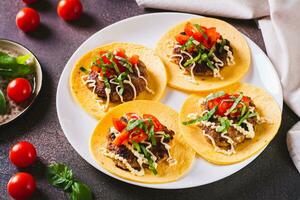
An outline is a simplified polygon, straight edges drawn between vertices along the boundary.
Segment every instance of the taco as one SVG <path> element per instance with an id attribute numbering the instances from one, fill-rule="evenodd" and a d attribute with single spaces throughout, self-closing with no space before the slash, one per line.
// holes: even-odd
<path id="1" fill-rule="evenodd" d="M 159 57 L 155 55 L 153 51 L 143 46 L 131 43 L 112 43 L 93 50 L 81 57 L 74 67 L 70 79 L 70 85 L 72 94 L 79 104 L 90 114 L 98 119 L 102 118 L 109 109 L 121 103 L 137 99 L 154 100 L 159 100 L 163 95 L 166 85 L 167 80 L 164 66 Z"/>
<path id="2" fill-rule="evenodd" d="M 252 85 L 243 83 L 208 95 L 191 95 L 185 102 L 182 107 L 180 115 L 180 129 L 187 141 L 201 157 L 212 163 L 223 165 L 236 163 L 247 159 L 261 150 L 271 141 L 278 131 L 281 121 L 281 111 L 273 97 L 263 90 Z"/>
<path id="3" fill-rule="evenodd" d="M 195 18 L 187 21 L 183 22 L 172 28 L 159 40 L 156 49 L 157 54 L 161 57 L 167 67 L 167 71 L 169 78 L 168 82 L 169 86 L 180 90 L 192 92 L 207 91 L 224 87 L 237 82 L 247 73 L 250 65 L 250 50 L 244 37 L 239 31 L 229 24 L 220 20 L 212 18 Z"/>
<path id="4" fill-rule="evenodd" d="M 90 141 L 90 149 L 96 161 L 105 169 L 111 173 L 125 179 L 145 183 L 162 183 L 175 181 L 184 175 L 188 171 L 191 166 L 195 156 L 195 152 L 184 142 L 183 137 L 178 130 L 178 113 L 169 107 L 161 103 L 155 101 L 137 100 L 122 104 L 114 108 L 104 116 L 95 129 Z"/>

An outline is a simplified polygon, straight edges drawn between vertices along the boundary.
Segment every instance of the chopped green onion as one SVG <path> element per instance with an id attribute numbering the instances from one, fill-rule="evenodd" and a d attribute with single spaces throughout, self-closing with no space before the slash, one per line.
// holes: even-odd
<path id="1" fill-rule="evenodd" d="M 242 116 L 237 125 L 239 125 L 240 126 L 243 122 L 245 120 L 249 117 L 250 113 L 249 109 L 244 116 Z"/>
<path id="2" fill-rule="evenodd" d="M 210 119 L 215 112 L 217 111 L 218 107 L 219 106 L 216 106 L 207 113 L 203 116 L 192 120 L 186 121 L 181 124 L 185 125 L 189 125 L 197 123 L 202 121 L 206 121 Z"/>
<path id="3" fill-rule="evenodd" d="M 144 123 L 144 121 L 140 119 L 136 119 L 138 120 L 130 120 L 126 128 L 127 131 L 129 131 L 133 129 L 143 123 Z"/>
<path id="4" fill-rule="evenodd" d="M 242 116 L 246 113 L 247 109 L 247 107 L 242 101 L 241 103 L 243 106 L 241 112 L 241 116 Z"/>
<path id="5" fill-rule="evenodd" d="M 157 174 L 157 170 L 155 169 L 154 162 L 146 149 L 144 145 L 140 145 L 142 151 L 146 158 L 147 158 L 148 162 L 149 168 L 153 173 L 155 175 Z"/>
<path id="6" fill-rule="evenodd" d="M 218 98 L 225 95 L 225 92 L 224 91 L 220 91 L 209 95 L 205 98 L 205 103 L 206 103 L 211 100 Z"/>
<path id="7" fill-rule="evenodd" d="M 221 118 L 219 118 L 219 120 L 221 124 L 221 126 L 217 127 L 216 131 L 219 132 L 223 132 L 227 131 L 230 126 L 230 123 L 228 119 L 223 117 Z"/>
<path id="8" fill-rule="evenodd" d="M 187 60 L 184 64 L 184 68 L 185 67 L 191 64 L 192 63 L 197 62 L 201 57 L 201 50 L 199 53 L 195 58 Z"/>
<path id="9" fill-rule="evenodd" d="M 199 24 L 194 24 L 194 25 L 197 29 L 202 35 L 205 39 L 206 41 L 208 38 L 208 37 L 205 32 L 201 27 Z"/>
<path id="10" fill-rule="evenodd" d="M 140 153 L 141 152 L 141 148 L 139 144 L 134 141 L 132 141 L 132 143 L 135 149 Z"/>
<path id="11" fill-rule="evenodd" d="M 84 67 L 82 67 L 84 66 L 80 67 L 80 70 L 85 73 L 88 73 L 88 70 Z"/>
<path id="12" fill-rule="evenodd" d="M 127 68 L 129 71 L 129 72 L 133 73 L 132 65 L 127 59 L 117 56 L 116 55 L 116 59 L 118 59 L 120 64 Z"/>
<path id="13" fill-rule="evenodd" d="M 109 81 L 107 77 L 103 77 L 104 83 L 106 88 L 110 89 L 110 85 Z"/>
<path id="14" fill-rule="evenodd" d="M 257 116 L 257 113 L 255 112 L 251 113 L 250 113 L 248 117 L 249 118 L 256 116 Z"/>
<path id="15" fill-rule="evenodd" d="M 154 134 L 154 126 L 153 124 L 150 128 L 149 133 L 149 135 L 152 145 L 156 146 L 156 140 L 154 136 L 155 132 Z"/>

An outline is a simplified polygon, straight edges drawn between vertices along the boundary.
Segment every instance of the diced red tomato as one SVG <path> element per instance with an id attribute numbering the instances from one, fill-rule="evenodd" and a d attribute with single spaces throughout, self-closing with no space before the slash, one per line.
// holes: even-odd
<path id="1" fill-rule="evenodd" d="M 96 66 L 92 66 L 91 69 L 93 71 L 95 71 L 99 73 L 100 71 L 101 73 L 101 68 Z"/>
<path id="2" fill-rule="evenodd" d="M 99 51 L 99 55 L 101 56 L 106 53 L 108 52 L 106 51 Z"/>
<path id="3" fill-rule="evenodd" d="M 113 74 L 111 70 L 107 69 L 105 75 L 105 77 L 109 77 Z M 103 77 L 104 75 L 102 69 L 100 72 L 100 76 Z"/>
<path id="4" fill-rule="evenodd" d="M 113 145 L 118 146 L 119 146 L 126 143 L 128 140 L 130 134 L 127 130 L 126 132 L 126 129 L 123 129 L 121 133 L 114 139 L 113 144 Z"/>
<path id="5" fill-rule="evenodd" d="M 130 119 L 139 119 L 138 115 L 135 113 L 126 113 L 126 116 L 129 122 Z"/>
<path id="6" fill-rule="evenodd" d="M 190 36 L 186 35 L 179 34 L 175 36 L 176 41 L 181 45 L 183 45 L 188 41 L 189 37 Z"/>
<path id="7" fill-rule="evenodd" d="M 127 125 L 127 123 L 122 120 L 117 118 L 114 118 L 112 119 L 113 121 L 114 128 L 120 132 L 124 130 L 122 129 L 125 129 Z"/>
<path id="8" fill-rule="evenodd" d="M 217 114 L 221 116 L 224 116 L 225 112 L 229 109 L 230 109 L 230 108 L 233 104 L 233 102 L 223 101 L 218 107 Z"/>
<path id="9" fill-rule="evenodd" d="M 104 64 L 111 64 L 110 60 L 104 55 L 103 57 L 102 55 L 102 57 Z"/>
<path id="10" fill-rule="evenodd" d="M 162 125 L 156 117 L 150 114 L 143 114 L 143 119 L 151 119 L 154 125 L 154 131 L 160 131 L 164 128 L 163 127 Z"/>
<path id="11" fill-rule="evenodd" d="M 138 143 L 139 143 L 147 139 L 148 137 L 148 135 L 141 129 L 137 127 L 135 128 L 131 131 L 130 132 L 132 133 L 131 138 L 130 140 L 135 142 Z"/>
<path id="12" fill-rule="evenodd" d="M 197 30 L 192 23 L 188 22 L 187 22 L 184 28 L 184 32 L 189 36 L 193 36 L 196 31 L 197 33 Z"/>
<path id="13" fill-rule="evenodd" d="M 138 55 L 134 55 L 129 58 L 130 63 L 134 65 L 137 64 L 138 64 L 139 60 L 139 56 Z"/>
<path id="14" fill-rule="evenodd" d="M 201 42 L 206 39 L 204 38 L 202 33 L 198 32 L 195 32 L 193 35 L 194 39 L 198 41 L 199 42 Z"/>
<path id="15" fill-rule="evenodd" d="M 118 68 L 121 73 L 126 71 L 126 68 L 120 64 L 118 60 L 115 58 L 113 58 L 113 61 L 117 64 Z"/>
<path id="16" fill-rule="evenodd" d="M 114 55 L 124 58 L 126 57 L 125 50 L 123 48 L 119 48 L 115 50 Z"/>

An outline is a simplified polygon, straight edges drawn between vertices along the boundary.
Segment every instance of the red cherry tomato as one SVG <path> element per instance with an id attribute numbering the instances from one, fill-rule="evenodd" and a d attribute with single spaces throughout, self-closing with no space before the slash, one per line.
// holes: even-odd
<path id="1" fill-rule="evenodd" d="M 35 3 L 37 0 L 23 0 L 24 3 L 29 4 Z"/>
<path id="2" fill-rule="evenodd" d="M 9 98 L 14 101 L 18 103 L 22 102 L 26 100 L 30 97 L 32 92 L 32 88 L 30 83 L 27 79 L 23 78 L 17 78 L 8 83 L 7 92 Z"/>
<path id="3" fill-rule="evenodd" d="M 114 128 L 120 132 L 124 129 L 125 129 L 127 125 L 128 124 L 124 122 L 124 121 L 117 118 L 114 118 L 112 119 L 113 121 Z"/>
<path id="4" fill-rule="evenodd" d="M 35 162 L 37 155 L 35 147 L 30 143 L 28 142 L 23 141 L 16 144 L 10 149 L 9 154 L 9 158 L 12 163 L 16 166 L 21 168 L 30 166 L 31 165 Z"/>
<path id="5" fill-rule="evenodd" d="M 35 180 L 31 175 L 27 173 L 22 172 L 14 175 L 9 181 L 7 185 L 7 189 L 10 196 L 17 200 L 26 199 L 32 196 L 32 195 L 36 188 L 36 184 Z"/>
<path id="6" fill-rule="evenodd" d="M 16 21 L 17 27 L 21 30 L 25 32 L 28 32 L 36 30 L 40 23 L 40 19 L 39 15 L 37 11 L 31 8 L 24 8 L 18 12 L 16 16 Z"/>
<path id="7" fill-rule="evenodd" d="M 57 7 L 57 12 L 59 16 L 60 17 L 64 20 L 68 21 L 78 19 L 82 13 L 83 11 L 83 7 L 80 1 L 81 0 L 60 0 Z"/>

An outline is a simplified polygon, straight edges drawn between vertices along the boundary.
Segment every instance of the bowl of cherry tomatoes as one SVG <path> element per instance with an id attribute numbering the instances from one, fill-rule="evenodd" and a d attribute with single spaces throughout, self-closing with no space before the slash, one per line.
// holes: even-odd
<path id="1" fill-rule="evenodd" d="M 0 126 L 8 123 L 14 120 L 27 111 L 34 101 L 38 95 L 41 89 L 42 83 L 42 73 L 41 66 L 38 60 L 34 54 L 29 50 L 27 48 L 16 42 L 4 39 L 0 39 Z"/>

